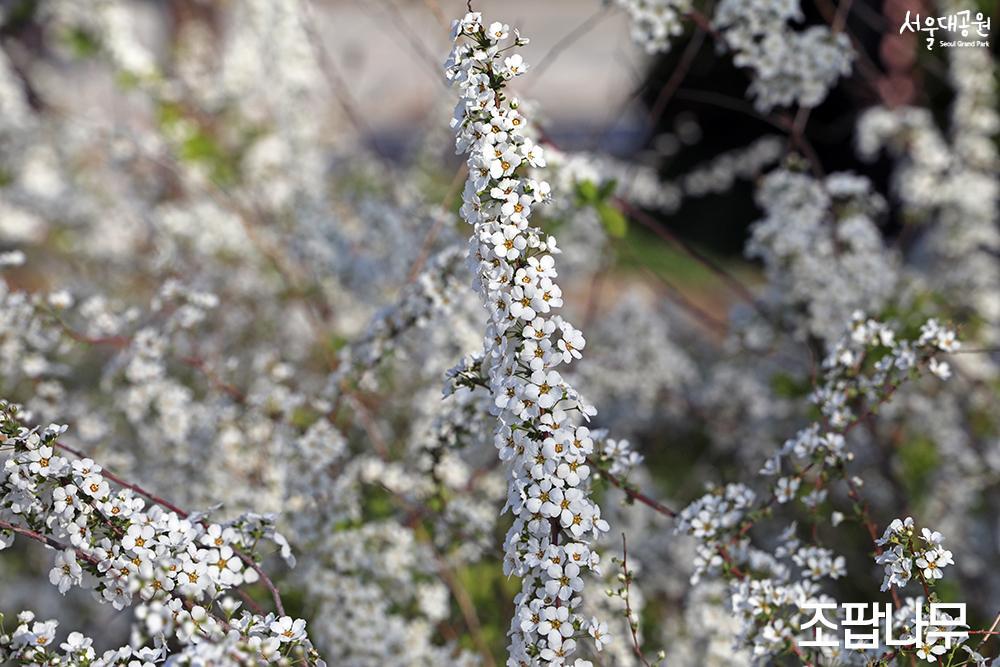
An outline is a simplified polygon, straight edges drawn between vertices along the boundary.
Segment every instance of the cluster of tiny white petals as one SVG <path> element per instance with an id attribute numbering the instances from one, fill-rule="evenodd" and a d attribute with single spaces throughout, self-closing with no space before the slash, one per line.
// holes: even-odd
<path id="1" fill-rule="evenodd" d="M 691 583 L 697 583 L 707 575 L 730 578 L 730 603 L 741 624 L 741 637 L 758 658 L 780 654 L 795 638 L 794 630 L 809 618 L 802 616 L 802 604 L 833 601 L 820 592 L 819 582 L 846 576 L 846 558 L 830 548 L 799 541 L 795 522 L 783 532 L 776 547 L 765 551 L 754 546 L 748 532 L 757 519 L 772 506 L 800 502 L 815 516 L 828 498 L 827 489 L 804 482 L 809 469 L 831 477 L 846 477 L 846 465 L 854 456 L 847 448 L 847 431 L 862 418 L 856 406 L 863 405 L 871 412 L 887 401 L 902 383 L 925 369 L 946 380 L 949 367 L 938 356 L 958 350 L 955 332 L 930 318 L 910 340 L 888 325 L 855 312 L 844 335 L 830 350 L 823 364 L 823 378 L 809 398 L 817 407 L 821 418 L 802 429 L 767 460 L 760 474 L 772 478 L 767 501 L 759 502 L 756 493 L 743 483 L 711 489 L 679 512 L 676 531 L 694 537 L 696 554 Z M 891 584 L 904 585 L 917 567 L 927 582 L 940 577 L 940 569 L 952 563 L 951 553 L 940 547 L 940 534 L 926 531 L 927 548 L 918 550 L 894 535 L 902 535 L 906 525 L 896 520 L 877 543 L 881 548 L 894 538 L 894 547 L 881 552 L 876 561 L 886 567 L 884 590 Z M 841 656 L 847 664 L 865 664 L 870 655 L 863 652 Z M 842 513 L 830 512 L 830 523 L 835 527 L 844 520 Z M 856 477 L 847 483 L 853 489 L 862 484 Z"/>
<path id="2" fill-rule="evenodd" d="M 716 571 L 724 564 L 718 548 L 727 541 L 733 530 L 737 529 L 756 501 L 756 493 L 744 484 L 737 483 L 714 489 L 685 507 L 678 516 L 676 532 L 690 535 L 697 540 L 697 555 L 691 583 L 697 583 L 705 572 Z"/>
<path id="3" fill-rule="evenodd" d="M 53 424 L 41 430 L 20 425 L 17 406 L 0 400 L 0 451 L 4 454 L 0 476 L 0 549 L 9 547 L 18 531 L 58 549 L 48 579 L 63 595 L 71 588 L 88 589 L 96 600 L 121 610 L 137 601 L 157 647 L 148 649 L 145 661 L 154 661 L 168 655 L 164 638 L 176 637 L 182 644 L 213 642 L 234 631 L 233 639 L 243 643 L 260 634 L 255 630 L 262 622 L 269 628 L 274 620 L 283 628 L 286 621 L 247 615 L 241 628 L 231 619 L 220 619 L 209 611 L 224 592 L 260 580 L 252 549 L 266 539 L 277 544 L 291 562 L 289 543 L 273 529 L 272 519 L 252 514 L 224 524 L 212 523 L 199 514 L 183 515 L 155 503 L 149 504 L 130 487 L 119 487 L 93 459 L 64 457 L 59 439 L 67 427 Z M 55 623 L 27 622 L 0 646 L 0 655 L 23 664 L 44 664 Z M 278 643 L 294 640 L 295 648 L 307 656 L 312 650 L 304 631 L 305 621 L 288 619 L 290 634 L 277 633 L 272 651 L 258 642 L 263 663 L 278 659 Z M 131 652 L 102 659 L 98 664 L 128 664 Z M 180 631 L 188 620 L 195 624 L 187 631 Z M 200 608 L 201 617 L 191 617 Z"/>
<path id="4" fill-rule="evenodd" d="M 940 532 L 922 527 L 918 538 L 912 516 L 902 520 L 896 518 L 888 525 L 882 536 L 874 542 L 883 549 L 875 558 L 876 563 L 884 567 L 884 577 L 881 590 L 886 591 L 893 586 L 904 588 L 914 576 L 930 586 L 943 577 L 943 570 L 946 566 L 955 564 L 952 552 L 944 548 L 943 543 L 944 538 Z"/>
<path id="5" fill-rule="evenodd" d="M 691 0 L 616 0 L 617 4 L 628 14 L 631 22 L 631 32 L 633 40 L 644 48 L 647 53 L 659 53 L 669 51 L 672 39 L 683 32 L 682 18 L 691 8 Z"/>
<path id="6" fill-rule="evenodd" d="M 556 241 L 528 223 L 533 208 L 549 200 L 549 185 L 532 177 L 529 170 L 546 166 L 544 151 L 525 134 L 526 122 L 516 99 L 507 96 L 507 83 L 528 69 L 515 49 L 527 42 L 501 22 L 485 25 L 477 12 L 453 23 L 454 48 L 446 64 L 446 77 L 462 91 L 452 122 L 458 152 L 467 154 L 469 174 L 463 196 L 462 217 L 473 226 L 469 257 L 474 283 L 489 314 L 482 361 L 498 422 L 495 440 L 501 459 L 510 463 L 508 503 L 515 519 L 505 541 L 504 571 L 523 578 L 510 631 L 509 664 L 564 664 L 594 624 L 579 613 L 584 570 L 598 568 L 599 558 L 588 543 L 609 528 L 589 494 L 589 458 L 595 447 L 588 428 L 578 423 L 596 413 L 562 377 L 556 368 L 579 358 L 586 342 L 580 332 L 555 312 L 563 304 L 553 257 L 558 251 Z"/>
<path id="7" fill-rule="evenodd" d="M 788 23 L 803 20 L 803 14 L 798 0 L 722 0 L 716 10 L 713 23 L 720 31 L 726 47 L 734 52 L 734 61 L 737 66 L 748 68 L 754 76 L 749 91 L 759 111 L 795 104 L 806 107 L 814 107 L 820 104 L 836 81 L 849 73 L 854 56 L 849 39 L 842 33 L 834 34 L 826 26 L 812 26 L 800 31 L 794 30 Z"/>
<path id="8" fill-rule="evenodd" d="M 772 286 L 774 299 L 804 311 L 795 324 L 802 334 L 811 334 L 831 343 L 841 336 L 844 324 L 856 309 L 879 310 L 891 295 L 899 279 L 896 258 L 885 250 L 877 222 L 885 208 L 885 203 L 866 178 L 850 173 L 833 173 L 821 181 L 809 175 L 780 168 L 766 175 L 760 184 L 756 197 L 766 216 L 753 224 L 746 254 L 762 259 Z"/>
<path id="9" fill-rule="evenodd" d="M 153 647 L 127 645 L 97 653 L 93 639 L 77 631 L 70 632 L 62 643 L 57 640 L 58 622 L 54 620 L 39 621 L 33 612 L 25 611 L 18 614 L 16 627 L 8 634 L 0 635 L 0 657 L 6 664 L 105 667 L 144 667 L 168 661 L 170 665 L 214 665 L 220 667 L 240 667 L 285 664 L 288 659 L 303 661 L 319 666 L 325 665 L 324 661 L 311 659 L 306 650 L 308 643 L 304 620 L 272 614 L 262 616 L 243 611 L 237 616 L 240 604 L 228 598 L 220 602 L 227 618 L 215 618 L 206 608 L 196 605 L 186 608 L 176 601 L 160 606 L 152 615 L 158 628 L 171 628 L 180 645 L 177 651 L 171 651 L 165 642 Z"/>
<path id="10" fill-rule="evenodd" d="M 425 324 L 436 316 L 442 318 L 457 311 L 456 303 L 466 291 L 464 282 L 458 275 L 462 267 L 464 254 L 461 247 L 456 245 L 447 248 L 430 259 L 425 270 L 420 273 L 391 307 L 385 308 L 369 323 L 363 335 L 340 351 L 337 369 L 329 378 L 329 394 L 334 397 L 340 393 L 340 385 L 351 378 L 370 391 L 376 387 L 377 379 L 373 372 L 389 353 L 397 349 L 400 343 L 412 329 Z"/>
<path id="11" fill-rule="evenodd" d="M 724 152 L 694 167 L 676 180 L 663 180 L 657 168 L 648 165 L 631 163 L 607 155 L 586 153 L 565 153 L 550 148 L 547 152 L 547 159 L 554 173 L 553 186 L 555 208 L 561 212 L 573 202 L 571 195 L 587 182 L 600 186 L 613 183 L 615 195 L 643 208 L 670 214 L 677 212 L 686 199 L 703 197 L 728 191 L 740 180 L 751 181 L 777 162 L 784 153 L 785 142 L 773 136 L 763 136 L 745 147 Z M 669 143 L 666 135 L 660 139 L 665 143 Z"/>
<path id="12" fill-rule="evenodd" d="M 852 460 L 844 434 L 860 417 L 854 406 L 860 398 L 869 409 L 886 401 L 900 384 L 925 368 L 943 381 L 950 377 L 950 366 L 939 358 L 941 354 L 956 351 L 960 346 L 953 331 L 932 318 L 924 324 L 915 340 L 905 340 L 893 327 L 855 312 L 852 316 L 847 333 L 831 349 L 823 364 L 823 380 L 811 393 L 810 400 L 819 410 L 821 417 L 786 441 L 775 456 L 767 460 L 760 474 L 776 477 L 775 490 L 778 503 L 783 503 L 798 497 L 800 478 L 797 474 L 788 475 L 790 468 L 795 469 L 796 462 L 805 465 L 811 463 L 833 468 Z M 814 505 L 826 497 L 804 497 L 803 502 Z"/>
<path id="13" fill-rule="evenodd" d="M 1000 217 L 996 203 L 1000 198 L 1000 187 L 995 175 L 1000 164 L 995 139 L 1000 123 L 997 111 L 996 66 L 987 49 L 949 49 L 949 78 L 955 91 L 949 133 L 943 132 L 930 109 L 906 106 L 895 108 L 875 105 L 859 117 L 856 142 L 860 156 L 871 161 L 883 150 L 896 158 L 892 184 L 894 193 L 910 218 L 927 224 L 926 245 L 930 252 L 927 280 L 933 287 L 954 293 L 954 299 L 975 308 L 985 321 L 981 339 L 994 343 L 1000 339 L 1000 297 L 1000 270 L 995 256 L 1000 248 L 1000 233 L 997 222 Z M 953 2 L 949 11 L 961 10 Z"/>

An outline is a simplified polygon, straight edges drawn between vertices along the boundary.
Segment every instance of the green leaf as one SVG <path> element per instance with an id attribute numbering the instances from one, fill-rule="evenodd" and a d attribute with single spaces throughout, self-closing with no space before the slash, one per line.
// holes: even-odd
<path id="1" fill-rule="evenodd" d="M 78 28 L 73 28 L 65 36 L 65 40 L 75 56 L 82 59 L 91 57 L 97 55 L 100 51 L 101 46 L 98 38 L 85 30 Z"/>
<path id="2" fill-rule="evenodd" d="M 615 207 L 605 202 L 601 201 L 595 205 L 596 210 L 600 218 L 601 222 L 609 236 L 616 238 L 624 238 L 628 229 L 628 222 L 624 215 Z"/>
<path id="3" fill-rule="evenodd" d="M 601 200 L 605 200 L 614 194 L 618 182 L 614 179 L 610 179 L 601 184 L 598 191 L 599 196 Z"/>
<path id="4" fill-rule="evenodd" d="M 576 184 L 576 194 L 581 203 L 586 204 L 596 204 L 600 199 L 600 193 L 596 184 L 591 181 L 587 180 L 585 181 L 581 181 Z"/>

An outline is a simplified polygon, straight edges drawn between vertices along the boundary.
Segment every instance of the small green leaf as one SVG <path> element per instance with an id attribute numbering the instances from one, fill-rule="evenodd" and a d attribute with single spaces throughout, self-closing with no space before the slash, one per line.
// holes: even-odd
<path id="1" fill-rule="evenodd" d="M 609 236 L 616 238 L 621 238 L 625 237 L 628 227 L 628 222 L 624 215 L 615 207 L 605 202 L 599 202 L 595 206 L 601 222 Z"/>
<path id="2" fill-rule="evenodd" d="M 65 36 L 65 40 L 75 56 L 82 59 L 91 57 L 97 55 L 100 51 L 101 46 L 98 38 L 85 30 L 80 28 L 73 28 Z"/>
<path id="3" fill-rule="evenodd" d="M 596 204 L 600 199 L 598 187 L 591 181 L 587 180 L 585 181 L 581 181 L 576 184 L 576 194 L 582 204 Z"/>
<path id="4" fill-rule="evenodd" d="M 614 194 L 617 186 L 617 181 L 613 179 L 610 179 L 601 184 L 598 191 L 599 197 L 601 200 L 605 200 Z"/>

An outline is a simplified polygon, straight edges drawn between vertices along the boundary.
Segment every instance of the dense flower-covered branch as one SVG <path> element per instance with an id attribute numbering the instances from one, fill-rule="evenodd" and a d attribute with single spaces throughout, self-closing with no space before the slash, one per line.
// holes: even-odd
<path id="1" fill-rule="evenodd" d="M 138 602 L 144 611 L 144 623 L 153 647 L 106 654 L 97 662 L 88 641 L 71 641 L 63 657 L 48 654 L 48 647 L 54 640 L 55 622 L 34 622 L 31 613 L 22 614 L 15 633 L 0 638 L 0 655 L 19 664 L 36 664 L 59 658 L 78 664 L 124 664 L 134 655 L 148 661 L 167 657 L 166 638 L 175 638 L 183 647 L 180 659 L 250 652 L 266 663 L 285 656 L 306 665 L 320 662 L 304 632 L 305 621 L 285 617 L 278 592 L 268 580 L 279 614 L 234 616 L 236 606 L 223 601 L 222 594 L 259 580 L 262 572 L 254 559 L 259 542 L 271 540 L 287 551 L 289 546 L 267 517 L 248 515 L 222 525 L 154 504 L 147 507 L 136 486 L 126 483 L 116 490 L 109 482 L 118 483 L 90 458 L 71 460 L 58 453 L 65 428 L 54 424 L 42 430 L 26 428 L 18 421 L 16 405 L 0 401 L 0 451 L 6 451 L 0 485 L 0 547 L 9 547 L 17 534 L 59 550 L 48 578 L 63 594 L 73 586 L 92 591 L 96 600 L 120 609 Z"/>
<path id="2" fill-rule="evenodd" d="M 588 544 L 608 528 L 589 492 L 587 456 L 594 451 L 588 428 L 578 425 L 580 417 L 587 419 L 596 412 L 562 377 L 556 367 L 580 358 L 585 342 L 580 332 L 556 313 L 563 301 L 555 267 L 556 240 L 530 224 L 531 209 L 545 203 L 551 194 L 547 182 L 535 179 L 531 170 L 546 166 L 543 150 L 528 137 L 528 121 L 517 99 L 510 96 L 508 82 L 528 70 L 516 49 L 528 42 L 502 22 L 485 25 L 480 14 L 472 12 L 453 24 L 456 44 L 446 65 L 447 76 L 463 94 L 453 117 L 457 150 L 468 155 L 469 176 L 463 195 L 462 216 L 474 227 L 468 254 L 475 286 L 489 315 L 482 360 L 498 420 L 495 440 L 501 458 L 510 463 L 508 503 L 515 520 L 505 540 L 504 572 L 523 578 L 511 627 L 510 664 L 562 664 L 575 652 L 577 638 L 586 637 L 592 623 L 579 614 L 584 569 L 598 570 L 599 557 Z"/>

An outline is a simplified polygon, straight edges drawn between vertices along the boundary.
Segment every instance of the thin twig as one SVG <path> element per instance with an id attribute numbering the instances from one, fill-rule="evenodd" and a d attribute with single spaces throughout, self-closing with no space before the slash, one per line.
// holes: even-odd
<path id="1" fill-rule="evenodd" d="M 688 12 L 688 17 L 702 30 L 710 35 L 717 41 L 720 37 L 719 33 L 705 14 L 695 9 Z"/>
<path id="2" fill-rule="evenodd" d="M 534 75 L 532 85 L 538 81 L 542 73 L 548 69 L 569 46 L 578 39 L 591 30 L 608 15 L 611 6 L 604 6 L 578 25 L 554 44 L 533 69 Z"/>
<path id="3" fill-rule="evenodd" d="M 646 505 L 659 513 L 672 518 L 677 516 L 677 512 L 648 496 L 631 487 L 628 483 L 611 474 L 612 473 L 602 471 L 601 473 L 612 485 L 621 490 L 630 498 L 641 503 Z M 598 466 L 592 459 L 588 458 L 588 462 L 596 468 Z"/>
<path id="4" fill-rule="evenodd" d="M 997 633 L 995 632 L 997 628 L 1000 623 L 1000 614 L 999 612 L 989 629 L 983 633 L 984 635 L 977 646 L 977 649 L 981 647 L 985 644 L 989 637 Z"/>
<path id="5" fill-rule="evenodd" d="M 713 91 L 697 89 L 684 88 L 675 92 L 675 97 L 679 99 L 711 105 L 745 114 L 756 119 L 769 124 L 785 133 L 789 130 L 788 123 L 778 118 L 760 113 L 750 104 L 741 99 Z"/>
<path id="6" fill-rule="evenodd" d="M 468 167 L 467 163 L 463 163 L 456 172 L 442 200 L 441 206 L 449 213 L 440 216 L 434 222 L 424 238 L 418 255 L 412 265 L 407 278 L 407 283 L 412 283 L 416 278 L 428 257 L 435 241 L 441 229 L 450 216 L 450 203 L 452 199 L 458 192 L 466 178 Z"/>
<path id="7" fill-rule="evenodd" d="M 450 30 L 450 23 L 437 0 L 423 0 L 423 3 L 434 16 L 446 33 Z"/>
<path id="8" fill-rule="evenodd" d="M 868 503 L 861 496 L 857 489 L 855 484 L 845 474 L 845 482 L 848 487 L 848 497 L 857 504 L 861 520 L 875 546 L 875 551 L 876 555 L 881 555 L 883 551 L 882 547 L 877 543 L 878 537 L 878 528 L 874 521 L 870 516 Z M 894 607 L 897 609 L 901 608 L 902 603 L 895 588 L 890 588 L 890 593 L 893 599 Z"/>
<path id="9" fill-rule="evenodd" d="M 853 0 L 841 0 L 831 25 L 831 29 L 834 34 L 838 34 L 844 30 L 846 26 L 846 22 L 853 2 Z"/>
<path id="10" fill-rule="evenodd" d="M 101 475 L 107 479 L 119 485 L 143 496 L 149 500 L 175 513 L 183 518 L 187 517 L 188 513 L 179 507 L 167 500 L 155 495 L 139 486 L 129 482 L 102 467 L 101 471 Z M 59 441 L 56 441 L 52 444 L 57 448 L 67 452 L 81 459 L 89 458 L 86 454 L 78 450 Z"/>
<path id="11" fill-rule="evenodd" d="M 717 318 L 703 309 L 687 298 L 681 289 L 661 274 L 646 267 L 641 267 L 642 272 L 646 275 L 659 282 L 665 290 L 668 299 L 687 313 L 710 332 L 722 339 L 727 334 L 728 326 L 726 322 Z"/>
<path id="12" fill-rule="evenodd" d="M 414 31 L 401 14 L 393 0 L 383 0 L 388 10 L 392 23 L 401 36 L 405 39 L 419 59 L 425 63 L 431 76 L 440 82 L 444 83 L 440 62 L 417 37 L 419 31 Z"/>
<path id="13" fill-rule="evenodd" d="M 694 32 L 685 49 L 677 66 L 659 93 L 649 112 L 649 121 L 650 131 L 654 130 L 668 103 L 674 96 L 677 90 L 687 75 L 703 43 L 706 34 L 704 30 L 698 28 Z"/>
<path id="14" fill-rule="evenodd" d="M 179 358 L 180 362 L 202 373 L 213 387 L 228 395 L 239 403 L 246 403 L 246 397 L 240 389 L 224 381 L 211 369 L 203 358 L 192 355 L 187 355 Z M 132 344 L 132 337 L 121 335 L 98 337 L 89 336 L 75 330 L 57 316 L 57 321 L 64 332 L 71 339 L 82 344 L 98 346 L 108 346 L 118 349 L 126 349 Z"/>
<path id="15" fill-rule="evenodd" d="M 476 611 L 475 605 L 468 592 L 440 554 L 434 549 L 438 567 L 438 571 L 459 607 L 465 624 L 485 663 L 489 667 L 495 667 L 496 663 L 482 633 L 482 625 Z"/>
<path id="16" fill-rule="evenodd" d="M 301 23 L 332 95 L 336 99 L 348 120 L 353 125 L 363 139 L 367 138 L 371 143 L 376 158 L 383 163 L 387 158 L 387 154 L 381 149 L 376 135 L 355 102 L 350 92 L 350 88 L 316 30 L 315 16 L 310 0 L 303 0 L 303 6 L 304 19 Z"/>
<path id="17" fill-rule="evenodd" d="M 733 292 L 753 306 L 766 321 L 770 321 L 771 317 L 757 302 L 755 295 L 730 273 L 714 261 L 668 229 L 652 216 L 620 197 L 616 197 L 613 202 L 622 212 L 652 231 L 663 240 L 676 247 L 714 274 Z"/>
<path id="18" fill-rule="evenodd" d="M 95 557 L 77 548 L 66 546 L 50 537 L 32 530 L 12 524 L 4 520 L 0 520 L 0 530 L 7 530 L 39 542 L 50 548 L 62 551 L 69 549 L 73 550 L 78 556 L 92 565 L 96 566 L 99 562 Z"/>
<path id="19" fill-rule="evenodd" d="M 637 623 L 633 622 L 630 600 L 630 590 L 631 576 L 628 570 L 627 559 L 627 545 L 625 533 L 623 531 L 622 536 L 623 553 L 622 564 L 624 579 L 625 594 L 624 597 L 626 608 L 626 619 L 631 635 L 634 653 L 645 667 L 651 667 L 649 663 L 644 656 L 640 647 L 637 632 Z"/>

